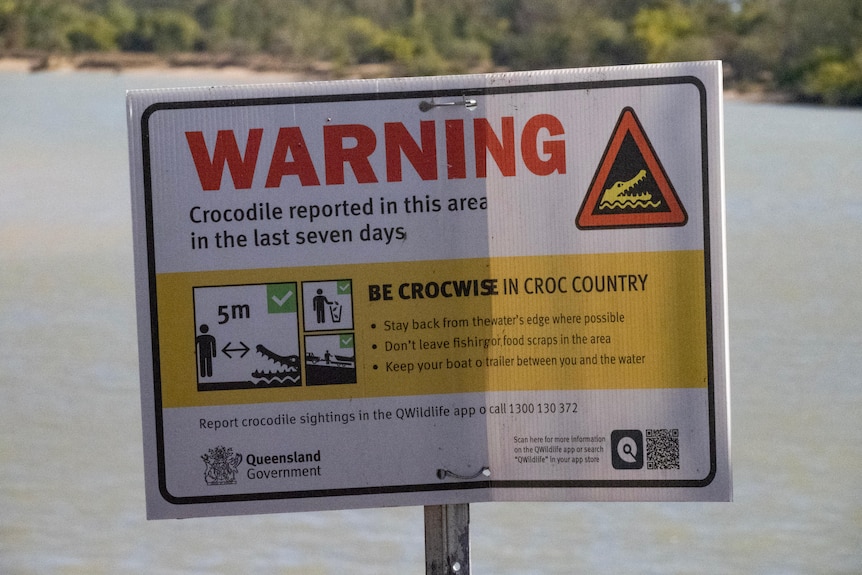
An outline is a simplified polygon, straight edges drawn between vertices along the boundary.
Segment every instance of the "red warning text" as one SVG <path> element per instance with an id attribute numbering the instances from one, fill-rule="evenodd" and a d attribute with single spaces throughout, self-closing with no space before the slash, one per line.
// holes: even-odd
<path id="1" fill-rule="evenodd" d="M 322 150 L 310 150 L 301 127 L 289 126 L 276 129 L 253 128 L 244 132 L 217 130 L 215 134 L 198 131 L 184 132 L 202 191 L 222 190 L 226 170 L 235 190 L 244 190 L 263 183 L 264 187 L 337 185 L 345 184 L 349 178 L 359 184 L 377 184 L 382 178 L 387 182 L 402 182 L 406 164 L 421 180 L 464 179 L 469 175 L 485 179 L 490 172 L 513 178 L 522 169 L 539 176 L 566 173 L 566 151 L 565 130 L 559 119 L 549 114 L 538 114 L 517 127 L 514 116 L 505 116 L 494 122 L 484 118 L 474 118 L 471 123 L 460 119 L 420 121 L 410 129 L 401 122 L 385 122 L 380 130 L 364 124 L 323 125 L 322 129 Z M 260 158 L 262 150 L 273 149 L 269 159 Z M 382 162 L 374 159 L 380 154 Z"/>

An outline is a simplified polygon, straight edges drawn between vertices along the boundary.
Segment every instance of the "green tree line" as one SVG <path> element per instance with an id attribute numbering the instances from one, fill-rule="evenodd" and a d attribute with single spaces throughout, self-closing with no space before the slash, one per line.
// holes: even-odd
<path id="1" fill-rule="evenodd" d="M 496 70 L 540 69 L 708 59 L 724 60 L 726 86 L 744 90 L 780 91 L 796 99 L 837 104 L 862 105 L 862 0 L 0 0 L 0 54 L 26 50 L 55 54 L 102 52 L 156 53 L 161 55 L 200 53 L 233 56 L 265 55 L 282 62 L 298 63 L 326 62 L 341 70 L 360 64 L 383 64 L 396 74 L 419 75 Z"/>

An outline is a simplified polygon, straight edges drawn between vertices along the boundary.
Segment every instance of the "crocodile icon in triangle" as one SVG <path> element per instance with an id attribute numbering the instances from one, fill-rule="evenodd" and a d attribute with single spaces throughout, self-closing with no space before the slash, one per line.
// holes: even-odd
<path id="1" fill-rule="evenodd" d="M 621 114 L 576 219 L 576 226 L 581 229 L 599 229 L 686 225 L 687 214 L 632 108 L 626 106 Z"/>

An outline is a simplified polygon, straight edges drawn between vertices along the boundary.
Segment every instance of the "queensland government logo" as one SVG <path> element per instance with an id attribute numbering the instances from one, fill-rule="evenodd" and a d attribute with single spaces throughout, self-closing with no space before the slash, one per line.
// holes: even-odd
<path id="1" fill-rule="evenodd" d="M 208 450 L 208 453 L 201 456 L 206 466 L 205 480 L 208 485 L 225 485 L 236 484 L 236 477 L 239 465 L 242 460 L 242 454 L 238 453 L 234 453 L 233 449 L 219 446 Z"/>

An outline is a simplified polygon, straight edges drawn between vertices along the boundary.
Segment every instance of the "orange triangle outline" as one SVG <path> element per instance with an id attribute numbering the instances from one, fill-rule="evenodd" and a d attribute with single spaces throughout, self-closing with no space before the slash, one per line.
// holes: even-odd
<path id="1" fill-rule="evenodd" d="M 632 107 L 625 107 L 622 111 L 578 214 L 575 225 L 580 229 L 596 229 L 664 226 L 681 226 L 687 224 L 688 216 L 643 129 Z M 605 189 L 610 171 L 616 160 L 625 136 L 631 134 L 652 176 L 669 207 L 670 212 L 655 212 L 594 215 L 593 212 Z"/>

